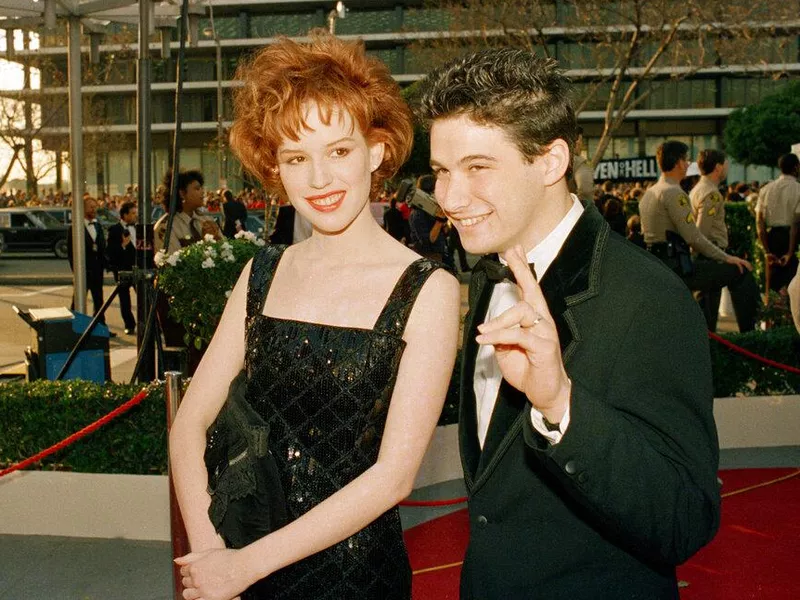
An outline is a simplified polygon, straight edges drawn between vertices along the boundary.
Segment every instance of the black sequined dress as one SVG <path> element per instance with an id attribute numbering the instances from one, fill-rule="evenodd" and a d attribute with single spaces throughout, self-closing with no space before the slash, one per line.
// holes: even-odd
<path id="1" fill-rule="evenodd" d="M 298 518 L 366 471 L 376 462 L 404 344 L 402 334 L 419 290 L 438 265 L 427 259 L 418 259 L 407 268 L 397 283 L 373 329 L 334 326 L 263 316 L 263 307 L 284 246 L 267 246 L 254 258 L 248 290 L 245 363 L 248 376 L 247 400 L 270 425 L 269 447 L 277 463 L 287 503 L 289 521 Z M 329 548 L 278 571 L 257 583 L 242 595 L 243 600 L 408 599 L 411 595 L 411 573 L 396 506 L 354 535 Z"/>

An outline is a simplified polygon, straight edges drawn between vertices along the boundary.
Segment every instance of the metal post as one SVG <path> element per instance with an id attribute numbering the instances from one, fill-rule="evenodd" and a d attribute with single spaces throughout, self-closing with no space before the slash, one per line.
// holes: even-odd
<path id="1" fill-rule="evenodd" d="M 174 489 L 171 473 L 169 479 L 170 509 L 170 517 L 173 558 L 177 558 L 186 554 L 190 551 L 187 536 Z M 167 430 L 170 430 L 181 401 L 182 391 L 182 373 L 177 371 L 167 371 L 165 375 L 165 390 L 167 417 Z M 175 600 L 181 599 L 183 589 L 181 581 L 180 567 L 173 562 L 173 591 Z"/>
<path id="2" fill-rule="evenodd" d="M 151 79 L 152 71 L 149 44 L 149 32 L 152 27 L 152 0 L 140 0 L 139 5 L 138 74 L 137 89 L 137 130 L 138 182 L 138 219 L 140 236 L 137 240 L 137 269 L 144 274 L 153 267 L 149 264 L 152 254 L 147 248 L 153 249 L 152 231 L 150 225 L 152 206 L 151 198 L 152 162 L 152 143 L 151 126 L 152 118 Z M 155 378 L 155 357 L 153 344 L 145 338 L 145 326 L 148 319 L 152 297 L 148 290 L 153 284 L 152 279 L 140 275 L 136 280 L 137 306 L 137 342 L 138 352 L 145 355 L 142 359 L 142 369 L 139 381 L 149 381 Z"/>
<path id="3" fill-rule="evenodd" d="M 221 46 L 219 37 L 215 30 L 216 54 L 217 76 L 217 151 L 218 173 L 218 187 L 222 187 L 223 181 L 226 177 L 223 160 L 223 147 L 224 143 L 223 118 L 224 111 L 222 81 L 222 65 Z"/>
<path id="4" fill-rule="evenodd" d="M 72 201 L 72 220 L 74 309 L 81 313 L 86 313 L 86 250 L 85 250 L 83 185 L 84 169 L 82 121 L 81 72 L 81 26 L 79 17 L 73 15 L 68 18 L 69 39 L 68 44 L 68 57 L 70 150 Z"/>

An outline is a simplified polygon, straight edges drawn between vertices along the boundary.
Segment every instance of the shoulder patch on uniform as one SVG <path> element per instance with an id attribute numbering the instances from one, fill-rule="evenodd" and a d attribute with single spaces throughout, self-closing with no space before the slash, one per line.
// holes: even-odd
<path id="1" fill-rule="evenodd" d="M 711 205 L 713 206 L 707 211 L 708 216 L 712 216 L 712 217 L 716 215 L 718 211 L 717 210 L 716 206 L 715 206 Z"/>
<path id="2" fill-rule="evenodd" d="M 686 216 L 686 222 L 689 223 L 693 223 L 695 220 L 693 215 L 690 211 Z"/>
<path id="3" fill-rule="evenodd" d="M 689 204 L 689 200 L 688 196 L 684 193 L 681 193 L 678 197 L 678 201 L 680 206 L 686 206 Z"/>

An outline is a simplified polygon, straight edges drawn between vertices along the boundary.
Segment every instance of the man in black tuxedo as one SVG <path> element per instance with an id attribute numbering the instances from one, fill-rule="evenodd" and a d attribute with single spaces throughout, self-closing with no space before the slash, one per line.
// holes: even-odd
<path id="1" fill-rule="evenodd" d="M 118 295 L 120 303 L 120 309 L 125 328 L 125 333 L 129 335 L 135 333 L 136 322 L 131 307 L 131 283 L 120 284 L 119 271 L 132 271 L 136 258 L 136 231 L 135 226 L 138 216 L 138 211 L 134 202 L 124 202 L 120 208 L 120 222 L 110 227 L 108 231 L 107 250 L 108 264 L 118 285 Z"/>
<path id="2" fill-rule="evenodd" d="M 719 524 L 718 443 L 712 411 L 711 365 L 703 315 L 683 283 L 659 261 L 614 233 L 591 202 L 581 201 L 567 190 L 577 129 L 568 82 L 555 63 L 519 49 L 506 48 L 473 53 L 430 73 L 421 93 L 420 116 L 430 125 L 431 163 L 437 178 L 436 197 L 470 253 L 485 254 L 472 275 L 464 334 L 461 381 L 460 446 L 469 500 L 470 540 L 462 570 L 461 599 L 678 599 L 675 569 L 712 538 Z"/>
<path id="3" fill-rule="evenodd" d="M 95 199 L 87 196 L 84 200 L 84 218 L 82 224 L 73 223 L 72 227 L 83 225 L 85 238 L 86 274 L 87 291 L 91 294 L 94 312 L 93 314 L 97 314 L 104 303 L 103 294 L 103 281 L 106 262 L 106 245 L 104 233 L 101 225 L 96 219 L 97 204 Z M 74 271 L 73 258 L 73 240 L 72 231 L 67 239 L 68 245 L 68 259 L 71 267 Z M 100 319 L 100 323 L 105 323 L 105 316 Z M 75 302 L 73 297 L 72 308 L 74 308 Z"/>

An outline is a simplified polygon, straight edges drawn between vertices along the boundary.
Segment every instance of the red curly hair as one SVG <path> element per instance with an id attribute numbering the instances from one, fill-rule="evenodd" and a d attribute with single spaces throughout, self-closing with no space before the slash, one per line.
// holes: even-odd
<path id="1" fill-rule="evenodd" d="M 244 82 L 244 86 L 236 91 L 234 98 L 235 119 L 230 134 L 230 145 L 244 167 L 260 179 L 267 190 L 285 197 L 285 192 L 277 170 L 277 150 L 285 138 L 298 141 L 300 132 L 307 127 L 303 110 L 307 103 L 316 103 L 320 110 L 320 118 L 327 124 L 335 110 L 345 110 L 353 119 L 369 144 L 383 142 L 385 146 L 383 162 L 372 174 L 372 193 L 376 192 L 385 180 L 393 176 L 409 156 L 413 140 L 412 118 L 410 110 L 400 94 L 400 90 L 385 64 L 366 55 L 363 42 L 346 42 L 328 34 L 318 32 L 311 35 L 311 42 L 301 44 L 285 38 L 274 44 L 263 48 L 238 68 L 236 78 Z"/>

